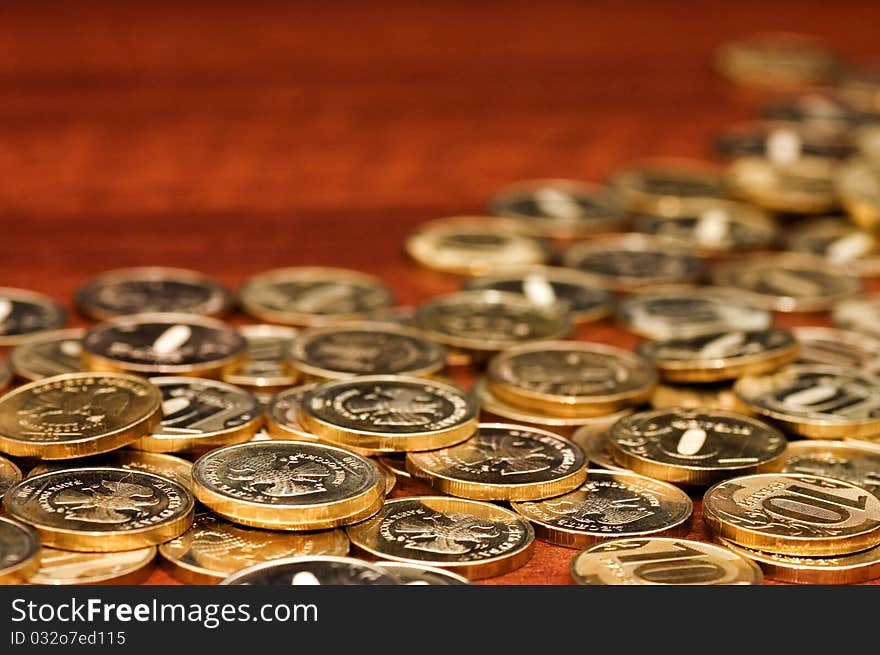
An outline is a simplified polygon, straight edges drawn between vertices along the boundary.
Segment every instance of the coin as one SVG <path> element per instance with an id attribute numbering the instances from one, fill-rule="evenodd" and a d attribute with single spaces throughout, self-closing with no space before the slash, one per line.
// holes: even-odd
<path id="1" fill-rule="evenodd" d="M 0 392 L 6 390 L 10 384 L 12 380 L 12 371 L 9 366 L 4 360 L 0 360 Z"/>
<path id="2" fill-rule="evenodd" d="M 65 550 L 92 552 L 111 552 L 136 549 L 164 542 L 184 532 L 192 524 L 194 501 L 188 489 L 174 481 L 148 472 L 109 467 L 96 467 L 53 471 L 30 477 L 16 484 L 7 491 L 3 503 L 9 515 L 36 528 L 44 545 Z"/>
<path id="3" fill-rule="evenodd" d="M 161 396 L 158 389 L 144 379 L 136 376 L 116 373 L 72 373 L 53 377 L 26 384 L 0 398 L 0 450 L 14 456 L 32 456 L 47 459 L 70 459 L 110 451 L 133 442 L 158 426 L 161 416 Z"/>
<path id="4" fill-rule="evenodd" d="M 880 577 L 880 546 L 854 554 L 823 557 L 803 557 L 763 552 L 739 546 L 729 541 L 721 539 L 719 543 L 733 552 L 757 563 L 762 569 L 766 578 L 797 584 L 814 584 L 832 585 L 855 584 Z"/>
<path id="5" fill-rule="evenodd" d="M 613 173 L 608 182 L 609 191 L 615 202 L 628 212 L 649 213 L 664 215 L 672 215 L 679 214 L 682 200 L 694 198 L 719 198 L 724 196 L 720 174 L 716 167 L 700 162 L 685 160 L 667 160 L 661 159 L 636 162 Z"/>
<path id="6" fill-rule="evenodd" d="M 713 409 L 743 413 L 751 413 L 738 399 L 730 382 L 721 382 L 719 383 L 706 383 L 695 386 L 661 384 L 656 387 L 650 401 L 651 406 L 656 409 L 671 408 L 690 408 Z"/>
<path id="7" fill-rule="evenodd" d="M 587 478 L 586 457 L 580 448 L 567 439 L 547 431 L 509 424 L 481 423 L 473 436 L 458 445 L 436 450 L 408 454 L 406 465 L 412 476 L 423 481 L 444 494 L 476 500 L 537 500 L 565 493 L 577 488 Z"/>
<path id="8" fill-rule="evenodd" d="M 9 360 L 15 375 L 32 381 L 56 375 L 83 371 L 81 360 L 81 340 L 86 330 L 81 328 L 51 331 L 32 337 L 12 348 L 9 355 Z"/>
<path id="9" fill-rule="evenodd" d="M 880 229 L 880 160 L 872 162 L 859 159 L 853 159 L 842 165 L 838 171 L 835 181 L 837 190 L 841 203 L 854 222 L 863 229 L 876 232 Z"/>
<path id="10" fill-rule="evenodd" d="M 841 160 L 853 154 L 855 147 L 851 132 L 847 127 L 830 124 L 800 123 L 792 121 L 753 120 L 736 123 L 725 128 L 715 140 L 715 151 L 724 157 L 760 156 L 772 158 L 779 155 L 779 151 L 785 151 L 784 157 L 796 157 L 800 156 L 823 157 Z"/>
<path id="11" fill-rule="evenodd" d="M 880 241 L 873 235 L 860 229 L 845 218 L 839 217 L 827 217 L 809 221 L 795 230 L 787 240 L 787 250 L 810 254 L 824 259 L 833 265 L 845 267 L 863 277 L 869 277 L 880 274 Z"/>
<path id="12" fill-rule="evenodd" d="M 746 331 L 731 331 L 688 338 L 677 338 L 641 343 L 635 351 L 656 366 L 662 378 L 675 382 L 712 382 L 735 379 L 744 374 L 757 374 L 773 371 L 795 360 L 799 351 L 798 343 L 790 332 L 775 329 Z"/>
<path id="13" fill-rule="evenodd" d="M 808 35 L 780 32 L 758 33 L 746 38 L 726 43 L 716 52 L 716 66 L 725 77 L 737 83 L 771 88 L 808 86 L 828 82 L 837 75 L 840 64 L 837 55 L 823 42 Z"/>
<path id="14" fill-rule="evenodd" d="M 187 377 L 154 377 L 149 380 L 161 391 L 163 417 L 160 425 L 150 434 L 139 439 L 131 444 L 131 448 L 152 452 L 178 452 L 206 446 L 219 446 L 248 441 L 259 430 L 263 423 L 262 411 L 255 397 L 251 394 L 235 386 L 220 381 Z"/>
<path id="15" fill-rule="evenodd" d="M 0 498 L 10 486 L 22 479 L 22 474 L 20 469 L 12 462 L 4 457 L 0 456 Z"/>
<path id="16" fill-rule="evenodd" d="M 154 545 L 139 549 L 106 553 L 79 552 L 47 548 L 41 548 L 39 569 L 30 579 L 28 584 L 45 585 L 136 585 L 147 579 L 152 572 L 157 549 Z"/>
<path id="17" fill-rule="evenodd" d="M 407 585 L 464 585 L 471 584 L 470 580 L 456 573 L 442 569 L 415 564 L 398 562 L 384 562 L 380 561 L 375 564 L 398 580 L 398 584 Z"/>
<path id="18" fill-rule="evenodd" d="M 287 353 L 298 332 L 295 328 L 286 326 L 266 325 L 248 325 L 237 328 L 246 341 L 246 358 L 236 367 L 224 373 L 222 378 L 224 382 L 253 389 L 257 391 L 293 386 L 300 376 L 287 365 Z"/>
<path id="19" fill-rule="evenodd" d="M 705 273 L 706 259 L 679 240 L 639 233 L 630 233 L 616 236 L 601 237 L 576 243 L 567 249 L 563 255 L 562 260 L 565 266 L 591 274 L 607 287 L 617 292 L 625 292 L 652 285 L 698 281 Z"/>
<path id="20" fill-rule="evenodd" d="M 234 445 L 210 451 L 198 459 L 193 468 L 194 491 L 196 498 L 219 515 L 236 523 L 260 528 L 284 530 L 318 530 L 332 528 L 362 520 L 376 513 L 384 498 L 384 481 L 375 463 L 355 453 L 328 445 L 296 441 L 264 441 Z"/>
<path id="21" fill-rule="evenodd" d="M 226 313 L 232 306 L 232 294 L 219 282 L 201 273 L 184 269 L 160 267 L 139 267 L 107 271 L 88 281 L 76 291 L 74 298 L 77 308 L 92 319 L 103 320 L 122 315 L 145 313 L 172 312 L 214 316 Z"/>
<path id="22" fill-rule="evenodd" d="M 302 401 L 301 421 L 306 428 L 323 439 L 343 446 L 350 445 L 375 453 L 436 449 L 459 443 L 473 434 L 477 424 L 476 408 L 466 393 L 458 387 L 440 382 L 400 376 L 363 376 L 354 379 L 329 382 L 318 385 L 307 392 Z"/>
<path id="23" fill-rule="evenodd" d="M 4 287 L 0 287 L 0 346 L 14 346 L 40 333 L 61 328 L 67 321 L 67 312 L 57 303 L 47 296 L 27 290 Z"/>
<path id="24" fill-rule="evenodd" d="M 615 419 L 611 424 L 598 429 L 591 426 L 585 426 L 580 428 L 571 436 L 571 440 L 583 450 L 588 460 L 601 469 L 612 471 L 623 471 L 627 470 L 614 461 L 609 440 L 609 428 L 619 419 Z"/>
<path id="25" fill-rule="evenodd" d="M 707 543 L 682 539 L 653 537 L 618 539 L 598 544 L 578 553 L 572 560 L 570 566 L 571 576 L 576 583 L 586 585 L 759 585 L 764 581 L 761 569 L 750 560 L 739 556 L 725 548 Z"/>
<path id="26" fill-rule="evenodd" d="M 880 447 L 851 442 L 809 440 L 791 442 L 786 452 L 782 472 L 806 474 L 831 478 L 848 482 L 880 496 Z"/>
<path id="27" fill-rule="evenodd" d="M 766 330 L 772 325 L 772 314 L 765 309 L 761 309 L 731 293 L 709 288 L 661 288 L 654 290 L 645 290 L 626 299 L 618 305 L 617 318 L 630 332 L 655 340 L 688 339 L 725 332 Z"/>
<path id="28" fill-rule="evenodd" d="M 880 164 L 880 127 L 877 123 L 880 116 L 880 104 L 878 104 L 871 113 L 869 111 L 868 118 L 864 124 L 853 130 L 853 137 L 858 149 L 858 156 L 852 159 L 850 163 L 858 163 L 861 159 L 867 164 L 875 168 Z M 880 85 L 878 85 L 878 99 L 880 99 Z"/>
<path id="29" fill-rule="evenodd" d="M 519 294 L 489 290 L 475 290 L 458 292 L 436 297 L 421 304 L 417 309 L 414 319 L 414 327 L 422 331 L 426 338 L 459 349 L 481 352 L 495 352 L 517 344 L 533 341 L 561 338 L 571 331 L 571 315 L 567 305 L 560 303 L 549 305 L 536 304 Z"/>
<path id="30" fill-rule="evenodd" d="M 716 267 L 712 274 L 714 284 L 735 290 L 756 306 L 771 310 L 786 312 L 802 312 L 821 311 L 829 309 L 838 301 L 857 294 L 861 289 L 860 279 L 841 268 L 834 267 L 823 259 L 805 255 L 791 254 L 777 254 L 772 256 L 750 258 Z"/>
<path id="31" fill-rule="evenodd" d="M 272 397 L 266 406 L 265 413 L 266 429 L 270 437 L 274 439 L 287 439 L 317 441 L 318 437 L 305 429 L 301 424 L 302 401 L 307 391 L 315 387 L 317 383 L 311 383 L 291 388 L 279 393 Z"/>
<path id="32" fill-rule="evenodd" d="M 174 578 L 187 584 L 215 584 L 227 576 L 241 569 L 265 562 L 293 557 L 322 555 L 343 556 L 348 552 L 349 542 L 345 532 L 339 529 L 315 532 L 294 533 L 264 530 L 235 525 L 207 511 L 196 514 L 192 527 L 182 535 L 161 545 L 159 550 L 164 566 Z"/>
<path id="33" fill-rule="evenodd" d="M 25 584 L 35 573 L 39 566 L 40 542 L 36 533 L 28 527 L 17 522 L 0 516 L 0 585 Z"/>
<path id="34" fill-rule="evenodd" d="M 508 230 L 504 221 L 482 217 L 451 217 L 427 222 L 420 225 L 406 239 L 405 248 L 410 257 L 424 267 L 448 273 L 464 275 L 481 275 L 512 265 L 542 264 L 549 258 L 548 248 L 540 240 Z"/>
<path id="35" fill-rule="evenodd" d="M 166 454 L 145 452 L 136 450 L 120 449 L 101 455 L 80 459 L 40 464 L 29 471 L 28 477 L 48 472 L 79 468 L 112 467 L 152 473 L 169 479 L 188 489 L 192 489 L 192 463 L 181 458 Z"/>
<path id="36" fill-rule="evenodd" d="M 798 363 L 827 365 L 856 370 L 875 375 L 880 374 L 880 339 L 852 331 L 833 328 L 806 326 L 797 326 L 791 329 L 800 346 Z"/>
<path id="37" fill-rule="evenodd" d="M 239 291 L 239 300 L 245 312 L 255 318 L 273 323 L 310 326 L 325 325 L 361 317 L 367 314 L 391 307 L 394 302 L 394 292 L 377 278 L 355 271 L 345 269 L 318 267 L 291 267 L 271 270 L 249 278 Z"/>
<path id="38" fill-rule="evenodd" d="M 390 471 L 396 476 L 407 478 L 411 478 L 411 475 L 406 468 L 406 452 L 399 453 L 386 453 L 375 458 L 380 465 Z"/>
<path id="39" fill-rule="evenodd" d="M 514 502 L 511 507 L 532 522 L 538 539 L 569 548 L 584 548 L 598 541 L 611 538 L 642 537 L 653 535 L 685 533 L 693 508 L 690 498 L 678 488 L 634 473 L 596 469 L 590 469 L 582 486 L 566 494 L 535 502 Z"/>
<path id="40" fill-rule="evenodd" d="M 397 475 L 377 458 L 376 462 L 384 481 L 385 491 L 386 496 L 389 495 L 396 485 L 397 481 Z"/>
<path id="41" fill-rule="evenodd" d="M 840 163 L 832 159 L 803 155 L 780 146 L 774 157 L 746 156 L 737 158 L 730 163 L 725 174 L 726 185 L 732 195 L 770 211 L 800 214 L 818 214 L 831 212 L 838 207 L 839 201 L 835 186 Z"/>
<path id="42" fill-rule="evenodd" d="M 796 434 L 813 438 L 869 437 L 880 433 L 880 378 L 851 369 L 812 365 L 790 365 L 773 374 L 743 377 L 735 383 L 734 390 L 740 400 L 754 412 L 774 420 Z"/>
<path id="43" fill-rule="evenodd" d="M 852 129 L 872 121 L 876 118 L 876 112 L 857 108 L 846 102 L 840 92 L 827 90 L 819 92 L 808 92 L 768 102 L 763 108 L 762 114 L 772 120 L 791 121 L 808 125 L 826 126 Z"/>
<path id="44" fill-rule="evenodd" d="M 744 203 L 719 199 L 681 199 L 678 213 L 672 216 L 645 214 L 637 215 L 632 226 L 635 231 L 663 238 L 675 239 L 703 254 L 708 254 L 769 248 L 775 244 L 777 235 L 776 223 L 766 211 Z"/>
<path id="45" fill-rule="evenodd" d="M 880 294 L 844 300 L 836 304 L 832 312 L 832 319 L 834 324 L 839 327 L 846 328 L 855 332 L 875 337 L 880 339 Z"/>
<path id="46" fill-rule="evenodd" d="M 303 585 L 396 585 L 397 580 L 378 566 L 355 558 L 327 556 L 301 556 L 287 559 L 269 561 L 251 566 L 231 574 L 219 582 L 223 585 L 294 586 Z"/>
<path id="47" fill-rule="evenodd" d="M 429 496 L 403 498 L 387 501 L 378 514 L 369 520 L 347 528 L 352 546 L 377 558 L 449 569 L 472 580 L 500 575 L 523 566 L 532 556 L 534 537 L 534 531 L 527 521 L 512 511 L 483 502 L 454 498 Z"/>
<path id="48" fill-rule="evenodd" d="M 718 483 L 707 491 L 703 500 L 703 518 L 709 528 L 718 536 L 739 545 L 761 551 L 796 556 L 829 556 L 853 553 L 880 545 L 880 498 L 850 483 L 812 475 L 778 473 L 742 476 Z"/>
<path id="49" fill-rule="evenodd" d="M 851 65 L 842 71 L 836 87 L 844 102 L 862 111 L 876 112 L 880 104 L 880 69 L 875 61 L 855 67 Z"/>
<path id="50" fill-rule="evenodd" d="M 787 442 L 783 434 L 765 423 L 737 413 L 714 410 L 673 408 L 639 412 L 616 422 L 610 431 L 609 442 L 615 461 L 626 468 L 655 479 L 685 485 L 707 485 L 737 475 L 780 470 Z"/>
<path id="51" fill-rule="evenodd" d="M 334 327 L 313 328 L 303 332 L 293 343 L 289 353 L 289 361 L 293 368 L 307 375 L 322 379 L 342 379 L 365 375 L 406 375 L 418 377 L 428 377 L 440 371 L 446 364 L 446 348 L 427 340 L 414 330 L 389 324 L 364 322 L 358 322 Z"/>
<path id="52" fill-rule="evenodd" d="M 589 236 L 597 232 L 613 231 L 625 226 L 628 221 L 626 214 L 609 198 L 607 192 L 602 187 L 573 180 L 557 179 L 540 179 L 520 182 L 504 188 L 495 194 L 488 203 L 491 214 L 512 219 L 518 231 L 535 236 L 564 239 Z"/>
<path id="53" fill-rule="evenodd" d="M 611 413 L 648 399 L 657 381 L 653 367 L 645 360 L 627 351 L 601 344 L 567 341 L 555 341 L 509 348 L 491 359 L 487 372 L 487 384 L 492 393 L 503 401 L 523 408 L 560 416 L 593 416 Z"/>

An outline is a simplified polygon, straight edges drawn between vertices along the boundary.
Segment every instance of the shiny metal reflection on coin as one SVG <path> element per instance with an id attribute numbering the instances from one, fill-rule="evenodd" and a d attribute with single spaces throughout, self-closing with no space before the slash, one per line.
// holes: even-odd
<path id="1" fill-rule="evenodd" d="M 880 274 L 880 238 L 865 231 L 852 224 L 848 219 L 841 217 L 829 217 L 816 219 L 796 228 L 787 240 L 787 250 L 804 253 L 823 258 L 833 265 L 843 267 L 863 277 L 872 277 Z"/>
<path id="2" fill-rule="evenodd" d="M 294 387 L 281 392 L 272 397 L 267 404 L 265 410 L 266 430 L 269 436 L 274 439 L 287 439 L 313 441 L 318 441 L 318 436 L 308 431 L 301 423 L 302 401 L 306 393 L 318 383 L 311 383 Z"/>
<path id="3" fill-rule="evenodd" d="M 39 568 L 39 557 L 41 546 L 37 533 L 30 528 L 23 524 L 0 516 L 0 585 L 23 584 L 27 582 Z"/>
<path id="4" fill-rule="evenodd" d="M 18 466 L 4 457 L 0 455 L 0 499 L 7 489 L 15 483 L 22 479 L 22 473 Z"/>
<path id="5" fill-rule="evenodd" d="M 864 159 L 855 158 L 845 163 L 839 168 L 835 181 L 837 193 L 844 208 L 855 223 L 863 229 L 875 232 L 880 231 L 880 159 L 872 161 Z"/>
<path id="6" fill-rule="evenodd" d="M 746 156 L 737 158 L 728 166 L 725 176 L 726 185 L 732 195 L 770 211 L 797 214 L 818 214 L 829 213 L 837 209 L 839 202 L 836 183 L 841 164 L 836 160 L 820 157 L 801 155 L 798 143 L 781 141 L 769 156 Z"/>
<path id="7" fill-rule="evenodd" d="M 589 461 L 598 468 L 610 471 L 624 471 L 629 470 L 614 461 L 609 440 L 610 436 L 609 432 L 611 425 L 620 419 L 616 418 L 609 425 L 599 428 L 591 426 L 584 426 L 575 430 L 570 439 L 581 448 Z"/>
<path id="8" fill-rule="evenodd" d="M 381 561 L 374 563 L 379 567 L 397 579 L 399 584 L 408 585 L 462 585 L 471 584 L 470 580 L 456 573 L 435 567 L 426 566 L 409 563 Z"/>
<path id="9" fill-rule="evenodd" d="M 875 375 L 880 374 L 880 339 L 853 331 L 826 327 L 798 326 L 791 329 L 800 346 L 797 363 L 833 366 L 856 370 Z"/>
<path id="10" fill-rule="evenodd" d="M 681 201 L 695 198 L 720 198 L 724 196 L 720 173 L 715 167 L 697 161 L 668 159 L 659 159 L 636 162 L 614 172 L 608 182 L 609 190 L 615 202 L 622 206 L 626 211 L 667 215 L 681 214 Z"/>
<path id="11" fill-rule="evenodd" d="M 335 585 L 398 585 L 397 579 L 376 565 L 365 561 L 353 558 L 324 555 L 325 556 L 302 556 L 265 562 L 245 568 L 231 574 L 220 581 L 220 585 L 292 586 Z"/>
<path id="12" fill-rule="evenodd" d="M 192 489 L 192 462 L 175 456 L 161 453 L 154 453 L 124 448 L 103 454 L 85 458 L 46 463 L 42 463 L 29 470 L 27 478 L 52 471 L 57 471 L 80 468 L 111 467 L 147 472 L 167 478 L 178 483 L 188 489 Z"/>
<path id="13" fill-rule="evenodd" d="M 782 471 L 786 473 L 796 473 L 827 477 L 848 482 L 863 488 L 880 497 L 880 444 L 873 446 L 864 443 L 814 440 L 790 442 L 786 451 Z"/>
<path id="14" fill-rule="evenodd" d="M 287 363 L 287 354 L 299 330 L 291 327 L 265 324 L 263 325 L 247 325 L 239 327 L 239 331 L 246 341 L 246 354 L 244 360 L 236 367 L 224 373 L 222 378 L 224 382 L 250 389 L 255 392 L 270 391 L 295 385 L 299 377 L 298 373 L 290 368 Z"/>
<path id="15" fill-rule="evenodd" d="M 712 409 L 737 412 L 743 414 L 753 413 L 741 403 L 733 390 L 732 382 L 725 381 L 716 383 L 705 383 L 697 385 L 669 384 L 661 384 L 656 387 L 650 400 L 650 404 L 654 409 L 675 408 Z"/>
<path id="16" fill-rule="evenodd" d="M 880 339 L 880 295 L 872 295 L 840 301 L 834 308 L 832 312 L 832 320 L 836 326 L 844 328 Z"/>
<path id="17" fill-rule="evenodd" d="M 67 312 L 57 302 L 45 295 L 26 290 L 6 287 L 0 287 L 0 346 L 13 346 L 43 332 L 59 329 L 67 322 Z"/>
<path id="18" fill-rule="evenodd" d="M 724 157 L 757 156 L 771 157 L 778 153 L 781 148 L 794 148 L 799 155 L 830 158 L 840 160 L 844 159 L 852 155 L 855 149 L 851 132 L 847 127 L 828 123 L 821 124 L 779 120 L 753 120 L 736 123 L 725 128 L 715 139 L 714 150 Z"/>
<path id="19" fill-rule="evenodd" d="M 105 553 L 76 552 L 45 547 L 41 549 L 39 570 L 29 579 L 29 584 L 42 585 L 132 585 L 141 583 L 148 578 L 152 571 L 157 550 L 155 546 L 148 546 L 140 549 Z"/>
<path id="20" fill-rule="evenodd" d="M 81 357 L 81 340 L 85 333 L 83 327 L 42 333 L 30 338 L 11 349 L 9 356 L 9 361 L 15 374 L 22 378 L 33 381 L 60 374 L 82 372 L 83 368 Z"/>

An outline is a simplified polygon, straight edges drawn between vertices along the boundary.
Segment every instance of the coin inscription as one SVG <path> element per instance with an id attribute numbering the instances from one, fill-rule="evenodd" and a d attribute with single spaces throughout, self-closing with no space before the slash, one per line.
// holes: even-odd
<path id="1" fill-rule="evenodd" d="M 789 443 L 782 472 L 799 473 L 820 476 L 846 481 L 868 490 L 876 495 L 880 495 L 880 447 L 876 447 L 847 442 L 809 440 Z"/>

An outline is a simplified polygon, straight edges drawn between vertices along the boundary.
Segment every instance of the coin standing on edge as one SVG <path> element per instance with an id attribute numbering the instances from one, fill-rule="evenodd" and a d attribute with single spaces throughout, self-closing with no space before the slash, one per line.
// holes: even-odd
<path id="1" fill-rule="evenodd" d="M 352 546 L 377 558 L 431 566 L 452 570 L 471 580 L 501 575 L 525 565 L 532 556 L 534 532 L 529 522 L 511 510 L 483 502 L 446 497 L 405 497 L 387 501 L 378 514 L 371 519 L 346 528 Z"/>
<path id="2" fill-rule="evenodd" d="M 442 493 L 475 500 L 539 500 L 571 491 L 581 485 L 587 476 L 586 458 L 582 450 L 569 440 L 551 432 L 516 425 L 495 423 L 480 423 L 476 433 L 464 442 L 442 449 L 407 454 L 407 468 L 413 477 L 423 481 Z"/>
<path id="3" fill-rule="evenodd" d="M 39 567 L 39 558 L 41 547 L 37 534 L 30 528 L 18 522 L 0 516 L 0 585 L 24 584 L 32 577 Z"/>
<path id="4" fill-rule="evenodd" d="M 397 579 L 375 564 L 349 557 L 328 556 L 303 556 L 265 562 L 248 567 L 231 574 L 218 583 L 222 585 L 289 586 L 309 585 L 398 585 Z"/>
<path id="5" fill-rule="evenodd" d="M 630 472 L 590 469 L 582 486 L 566 494 L 534 502 L 514 502 L 511 507 L 532 522 L 538 539 L 557 545 L 570 548 L 584 548 L 598 541 L 614 538 L 643 537 L 654 535 L 685 535 L 694 506 L 688 495 L 677 487 Z"/>
<path id="6" fill-rule="evenodd" d="M 863 488 L 880 497 L 880 445 L 874 446 L 853 442 L 807 440 L 790 442 L 786 451 L 782 472 L 804 474 L 826 477 L 847 482 Z"/>
<path id="7" fill-rule="evenodd" d="M 81 468 L 108 467 L 120 468 L 151 473 L 173 480 L 188 489 L 192 489 L 192 462 L 172 455 L 134 450 L 124 448 L 104 454 L 81 459 L 69 460 L 39 464 L 28 472 L 29 477 L 52 471 Z"/>
<path id="8" fill-rule="evenodd" d="M 67 321 L 67 313 L 65 309 L 48 296 L 27 290 L 5 287 L 0 287 L 0 346 L 14 346 L 40 333 L 60 329 Z"/>
<path id="9" fill-rule="evenodd" d="M 10 455 L 48 459 L 71 459 L 111 451 L 131 443 L 156 428 L 161 418 L 161 394 L 157 388 L 142 377 L 117 373 L 73 373 L 47 378 L 26 384 L 0 398 L 0 449 Z"/>
<path id="10" fill-rule="evenodd" d="M 246 341 L 246 354 L 244 360 L 236 367 L 223 374 L 223 382 L 260 391 L 292 386 L 297 382 L 299 375 L 287 365 L 287 353 L 299 330 L 291 327 L 265 324 L 239 326 L 239 331 Z"/>
<path id="11" fill-rule="evenodd" d="M 619 539 L 598 544 L 577 554 L 571 561 L 570 568 L 571 575 L 576 584 L 587 585 L 759 585 L 764 581 L 760 567 L 750 560 L 742 557 L 723 547 L 707 543 L 682 539 L 654 537 Z"/>
<path id="12" fill-rule="evenodd" d="M 438 568 L 408 563 L 379 561 L 374 564 L 397 579 L 399 584 L 406 585 L 464 585 L 471 584 L 470 580 L 456 573 Z"/>
<path id="13" fill-rule="evenodd" d="M 95 467 L 47 472 L 21 481 L 7 491 L 3 504 L 9 515 L 36 528 L 44 545 L 65 550 L 92 552 L 111 552 L 136 549 L 164 542 L 179 536 L 192 524 L 195 503 L 188 489 L 174 481 L 151 473 L 111 467 Z"/>
<path id="14" fill-rule="evenodd" d="M 272 440 L 234 445 L 210 451 L 195 462 L 193 469 L 194 494 L 198 500 L 222 517 L 247 526 L 279 530 L 319 530 L 333 528 L 366 519 L 379 511 L 385 496 L 384 480 L 376 465 L 366 458 L 347 450 L 328 445 L 298 441 L 276 441 Z"/>
<path id="15" fill-rule="evenodd" d="M 85 328 L 75 328 L 71 329 L 51 331 L 34 336 L 11 349 L 9 356 L 9 361 L 15 374 L 22 378 L 33 381 L 60 374 L 82 372 L 83 368 L 81 360 L 81 340 L 85 333 Z"/>
<path id="16" fill-rule="evenodd" d="M 40 554 L 40 565 L 38 571 L 29 579 L 29 584 L 42 585 L 136 585 L 147 579 L 152 572 L 157 549 L 154 545 L 138 549 L 105 553 L 94 553 L 69 551 L 52 548 L 42 548 Z"/>
<path id="17" fill-rule="evenodd" d="M 798 326 L 791 329 L 800 346 L 799 356 L 797 362 L 801 364 L 813 364 L 838 367 L 860 371 L 874 375 L 880 374 L 880 339 L 856 332 L 834 328 L 807 326 Z"/>

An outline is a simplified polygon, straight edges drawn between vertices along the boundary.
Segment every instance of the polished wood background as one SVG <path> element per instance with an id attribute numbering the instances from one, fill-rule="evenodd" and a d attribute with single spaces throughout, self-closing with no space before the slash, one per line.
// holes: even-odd
<path id="1" fill-rule="evenodd" d="M 480 213 L 494 189 L 520 179 L 549 176 L 602 181 L 614 168 L 636 158 L 659 156 L 709 158 L 711 135 L 725 124 L 753 116 L 762 96 L 733 87 L 713 72 L 712 55 L 721 42 L 763 30 L 795 31 L 821 36 L 852 60 L 879 53 L 877 1 L 823 3 L 747 0 L 683 3 L 624 0 L 591 2 L 268 3 L 206 2 L 0 3 L 0 284 L 43 291 L 69 306 L 73 290 L 91 275 L 115 267 L 152 264 L 190 267 L 211 274 L 235 288 L 249 275 L 277 266 L 312 264 L 343 266 L 375 273 L 394 286 L 403 305 L 458 287 L 458 280 L 421 271 L 401 254 L 403 238 L 418 222 L 447 215 Z M 538 543 L 533 560 L 519 571 L 488 581 L 494 583 L 566 584 L 571 551 Z M 579 337 L 632 347 L 636 340 L 607 322 L 585 328 Z M 782 317 L 780 324 L 825 322 L 825 316 Z M 394 495 L 417 493 L 426 489 L 402 483 Z M 163 572 L 155 572 L 150 583 L 172 583 Z M 692 537 L 704 535 L 698 512 Z"/>

